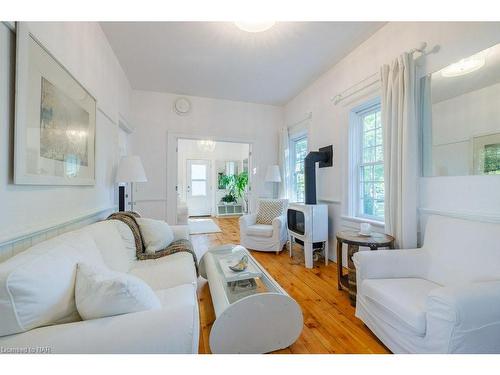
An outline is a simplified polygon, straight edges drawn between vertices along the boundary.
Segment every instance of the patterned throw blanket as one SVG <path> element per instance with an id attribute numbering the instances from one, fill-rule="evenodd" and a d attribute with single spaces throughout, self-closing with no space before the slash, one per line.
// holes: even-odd
<path id="1" fill-rule="evenodd" d="M 135 218 L 141 218 L 138 213 L 131 211 L 125 211 L 123 212 L 116 212 L 110 215 L 106 220 L 119 220 L 126 224 L 131 230 L 134 237 L 136 249 L 136 256 L 138 260 L 156 259 L 176 253 L 181 252 L 188 252 L 192 255 L 196 270 L 197 276 L 199 276 L 198 264 L 196 255 L 192 246 L 191 241 L 184 239 L 174 241 L 167 247 L 152 254 L 146 253 L 142 235 L 140 228 Z"/>

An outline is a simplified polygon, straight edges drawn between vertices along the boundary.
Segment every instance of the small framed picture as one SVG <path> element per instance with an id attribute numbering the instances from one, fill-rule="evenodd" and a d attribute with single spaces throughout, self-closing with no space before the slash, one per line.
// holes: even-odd
<path id="1" fill-rule="evenodd" d="M 30 32 L 26 23 L 18 21 L 17 26 L 15 122 L 14 184 L 41 185 L 95 185 L 95 144 L 96 122 L 96 100 L 50 53 Z"/>

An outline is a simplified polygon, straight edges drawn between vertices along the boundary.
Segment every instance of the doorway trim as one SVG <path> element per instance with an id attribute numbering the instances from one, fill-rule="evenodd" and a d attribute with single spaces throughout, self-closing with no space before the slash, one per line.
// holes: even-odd
<path id="1" fill-rule="evenodd" d="M 166 178 L 166 221 L 173 225 L 177 224 L 177 187 L 178 165 L 178 139 L 195 140 L 204 140 L 209 139 L 217 142 L 240 143 L 244 143 L 249 145 L 249 185 L 249 199 L 252 199 L 252 189 L 253 175 L 252 171 L 253 167 L 253 146 L 256 140 L 245 138 L 208 135 L 200 135 L 194 134 L 173 132 L 167 131 L 167 146 L 166 165 L 167 169 Z"/>

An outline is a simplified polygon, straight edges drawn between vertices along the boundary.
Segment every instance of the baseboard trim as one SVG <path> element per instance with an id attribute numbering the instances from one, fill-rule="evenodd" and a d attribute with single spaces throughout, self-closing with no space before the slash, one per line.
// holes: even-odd
<path id="1" fill-rule="evenodd" d="M 441 210 L 437 209 L 425 208 L 420 208 L 419 211 L 421 215 L 435 215 L 444 216 L 462 219 L 474 221 L 486 222 L 493 223 L 500 223 L 500 215 L 488 213 L 480 212 L 453 211 Z"/>

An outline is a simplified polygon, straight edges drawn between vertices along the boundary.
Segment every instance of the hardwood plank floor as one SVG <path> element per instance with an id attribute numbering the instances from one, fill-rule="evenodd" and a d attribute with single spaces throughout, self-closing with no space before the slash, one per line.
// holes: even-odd
<path id="1" fill-rule="evenodd" d="M 338 353 L 391 353 L 361 321 L 354 316 L 355 309 L 350 304 L 348 294 L 337 289 L 337 276 L 336 265 L 332 262 L 327 266 L 315 262 L 314 269 L 307 269 L 302 265 L 290 259 L 287 251 L 283 251 L 279 254 L 252 251 L 252 254 L 302 308 L 304 319 L 304 327 L 301 335 L 297 341 L 288 348 L 275 352 L 275 354 Z M 231 243 L 239 244 L 239 229 L 238 218 L 212 218 L 221 227 L 222 233 L 191 235 L 195 250 L 199 256 L 208 249 L 214 246 Z M 215 319 L 215 315 L 207 281 L 200 277 L 198 281 L 198 295 L 200 310 L 200 336 L 199 353 L 210 353 L 209 342 L 210 329 Z"/>

